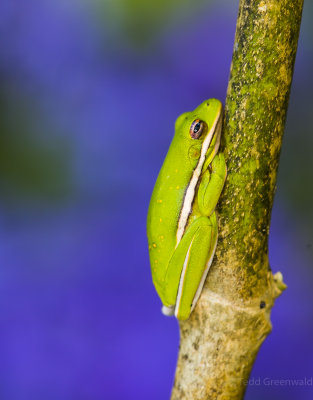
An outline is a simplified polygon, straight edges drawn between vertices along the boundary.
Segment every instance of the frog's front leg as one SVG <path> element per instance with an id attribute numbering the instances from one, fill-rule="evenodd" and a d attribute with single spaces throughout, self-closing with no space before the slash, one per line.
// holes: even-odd
<path id="1" fill-rule="evenodd" d="M 214 158 L 211 164 L 211 173 L 208 169 L 203 173 L 199 187 L 198 194 L 198 201 L 199 209 L 202 215 L 210 216 L 213 212 L 216 206 L 221 194 L 225 181 L 227 173 L 227 169 L 225 159 L 223 153 L 218 153 Z"/>
<path id="2" fill-rule="evenodd" d="M 171 314 L 171 310 L 173 310 L 177 318 L 181 320 L 187 319 L 195 306 L 201 292 L 203 285 L 214 255 L 217 239 L 217 224 L 215 212 L 209 218 L 202 216 L 198 218 L 189 226 L 180 242 L 176 248 L 170 260 L 165 278 L 165 293 L 166 303 L 163 310 L 165 314 Z"/>

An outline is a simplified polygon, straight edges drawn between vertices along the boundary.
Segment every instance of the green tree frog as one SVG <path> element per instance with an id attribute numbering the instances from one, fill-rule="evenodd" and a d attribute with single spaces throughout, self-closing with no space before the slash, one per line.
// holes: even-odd
<path id="1" fill-rule="evenodd" d="M 227 173 L 224 155 L 219 151 L 222 123 L 222 103 L 216 99 L 210 99 L 205 101 L 193 111 L 184 113 L 177 118 L 175 125 L 175 134 L 156 182 L 150 202 L 147 220 L 147 230 L 150 260 L 153 282 L 163 304 L 162 311 L 165 315 L 174 315 L 180 320 L 188 319 L 200 296 L 205 280 L 213 259 L 216 247 L 218 234 L 217 219 L 215 209 L 224 185 Z"/>

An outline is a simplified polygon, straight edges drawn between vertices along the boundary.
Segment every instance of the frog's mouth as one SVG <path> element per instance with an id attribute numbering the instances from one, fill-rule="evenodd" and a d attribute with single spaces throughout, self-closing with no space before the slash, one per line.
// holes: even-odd
<path id="1" fill-rule="evenodd" d="M 221 110 L 218 114 L 212 126 L 205 137 L 202 145 L 201 152 L 197 165 L 194 170 L 190 181 L 186 191 L 183 205 L 181 209 L 178 223 L 178 227 L 176 237 L 176 248 L 179 243 L 184 233 L 185 229 L 192 206 L 193 201 L 195 193 L 195 190 L 203 169 L 205 167 L 207 168 L 217 151 L 220 143 L 221 130 L 222 124 L 222 106 Z M 214 138 L 215 134 L 216 140 L 214 150 L 208 158 L 207 154 L 212 141 Z"/>

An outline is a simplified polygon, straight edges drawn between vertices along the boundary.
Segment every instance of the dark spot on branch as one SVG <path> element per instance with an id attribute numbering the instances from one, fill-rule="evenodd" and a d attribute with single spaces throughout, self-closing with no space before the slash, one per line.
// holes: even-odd
<path id="1" fill-rule="evenodd" d="M 200 349 L 199 348 L 199 344 L 195 342 L 193 344 L 193 348 L 196 350 Z"/>

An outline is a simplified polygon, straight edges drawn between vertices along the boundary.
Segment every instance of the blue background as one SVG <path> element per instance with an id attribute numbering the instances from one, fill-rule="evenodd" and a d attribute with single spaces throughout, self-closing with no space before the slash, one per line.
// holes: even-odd
<path id="1" fill-rule="evenodd" d="M 143 0 L 89 1 L 3 0 L 0 4 L 0 129 L 0 361 L 0 398 L 5 400 L 168 399 L 173 381 L 179 339 L 177 321 L 162 317 L 158 298 L 151 283 L 145 229 L 146 212 L 153 185 L 172 136 L 175 118 L 182 112 L 192 109 L 207 97 L 225 98 L 237 15 L 237 2 L 219 1 L 164 0 L 149 2 Z M 262 347 L 250 377 L 262 380 L 260 385 L 250 384 L 245 399 L 313 399 L 313 387 L 269 386 L 262 383 L 264 379 L 305 379 L 313 376 L 313 269 L 313 215 L 312 108 L 313 32 L 310 17 L 313 5 L 306 1 L 280 166 L 270 236 L 270 260 L 273 270 L 283 272 L 288 289 L 277 301 L 272 313 L 273 331 Z"/>

